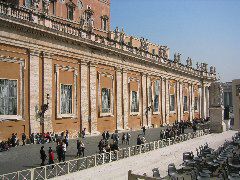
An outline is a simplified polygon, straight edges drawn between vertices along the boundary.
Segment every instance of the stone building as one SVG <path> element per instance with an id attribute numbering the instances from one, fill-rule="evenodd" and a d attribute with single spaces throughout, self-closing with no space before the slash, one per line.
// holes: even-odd
<path id="1" fill-rule="evenodd" d="M 186 60 L 186 66 L 181 61 L 181 54 L 175 54 L 173 60 L 170 59 L 170 51 L 167 46 L 154 44 L 145 39 L 126 35 L 122 29 L 110 30 L 110 0 L 12 0 L 0 2 L 0 140 L 10 137 L 11 133 L 26 134 L 51 131 L 60 132 L 67 129 L 73 134 L 84 128 L 91 134 L 101 132 L 105 130 L 139 129 L 143 126 L 151 126 L 158 127 L 162 125 L 171 124 L 178 120 L 191 120 L 195 118 L 203 118 L 208 116 L 209 98 L 209 86 L 216 78 L 215 67 L 208 68 L 207 63 L 199 63 L 194 67 L 190 58 Z"/>
<path id="2" fill-rule="evenodd" d="M 232 98 L 234 119 L 233 125 L 233 129 L 238 130 L 240 129 L 240 79 L 234 79 L 232 82 Z"/>

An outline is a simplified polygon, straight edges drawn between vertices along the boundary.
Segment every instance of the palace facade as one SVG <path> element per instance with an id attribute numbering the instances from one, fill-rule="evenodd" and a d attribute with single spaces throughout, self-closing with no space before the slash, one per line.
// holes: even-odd
<path id="1" fill-rule="evenodd" d="M 10 137 L 12 133 L 20 134 L 24 132 L 28 135 L 32 133 L 47 132 L 60 132 L 68 129 L 73 135 L 84 128 L 91 134 L 106 130 L 110 131 L 128 129 L 138 130 L 143 126 L 151 126 L 158 127 L 162 125 L 171 124 L 177 121 L 209 117 L 209 86 L 216 78 L 215 67 L 208 68 L 207 63 L 198 63 L 197 67 L 193 67 L 192 60 L 188 57 L 186 66 L 181 63 L 181 54 L 175 54 L 173 60 L 170 59 L 170 51 L 167 46 L 159 45 L 150 42 L 146 39 L 126 35 L 123 30 L 117 28 L 113 31 L 110 30 L 110 0 L 10 0 L 6 2 L 0 2 L 0 140 Z"/>

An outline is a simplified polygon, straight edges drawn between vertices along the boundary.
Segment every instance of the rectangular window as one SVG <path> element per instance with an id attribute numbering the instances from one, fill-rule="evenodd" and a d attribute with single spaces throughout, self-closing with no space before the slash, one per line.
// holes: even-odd
<path id="1" fill-rule="evenodd" d="M 24 3 L 24 4 L 26 8 L 30 8 L 32 3 L 32 0 L 25 0 Z"/>
<path id="2" fill-rule="evenodd" d="M 172 94 L 170 96 L 170 111 L 175 111 L 175 96 L 176 95 Z"/>
<path id="3" fill-rule="evenodd" d="M 61 114 L 72 114 L 72 85 L 67 85 L 61 84 Z"/>
<path id="4" fill-rule="evenodd" d="M 17 115 L 17 80 L 0 79 L 0 115 Z"/>
<path id="5" fill-rule="evenodd" d="M 102 113 L 110 113 L 111 101 L 110 89 L 104 88 L 102 88 Z"/>
<path id="6" fill-rule="evenodd" d="M 69 20 L 73 20 L 73 18 L 74 8 L 71 6 L 69 6 L 68 9 L 68 18 Z"/>
<path id="7" fill-rule="evenodd" d="M 105 31 L 107 31 L 107 19 L 102 19 L 102 29 Z"/>
<path id="8" fill-rule="evenodd" d="M 183 111 L 188 111 L 188 101 L 187 96 L 184 96 L 183 103 Z"/>
<path id="9" fill-rule="evenodd" d="M 152 49 L 152 54 L 155 55 L 155 49 Z"/>
<path id="10" fill-rule="evenodd" d="M 159 89 L 160 91 L 159 84 L 159 80 L 157 80 L 156 82 L 155 80 L 154 94 L 154 112 L 158 112 L 159 110 Z"/>
<path id="11" fill-rule="evenodd" d="M 194 110 L 197 111 L 198 111 L 198 97 L 195 97 L 194 100 Z"/>
<path id="12" fill-rule="evenodd" d="M 136 91 L 132 91 L 131 97 L 132 96 L 131 108 L 131 112 L 139 112 L 139 106 L 138 97 L 138 93 Z"/>

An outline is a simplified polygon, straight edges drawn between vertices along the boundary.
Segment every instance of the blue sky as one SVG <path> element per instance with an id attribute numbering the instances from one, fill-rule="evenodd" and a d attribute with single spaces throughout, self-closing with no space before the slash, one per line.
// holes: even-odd
<path id="1" fill-rule="evenodd" d="M 120 29 L 122 26 L 127 34 L 147 38 L 152 42 L 170 47 L 171 57 L 172 59 L 174 52 L 182 53 L 182 61 L 183 63 L 188 56 L 193 59 L 194 63 L 199 62 L 205 62 L 216 67 L 222 81 L 230 81 L 234 79 L 240 78 L 240 49 L 240 0 L 111 0 L 111 29 L 115 29 L 117 25 Z"/>

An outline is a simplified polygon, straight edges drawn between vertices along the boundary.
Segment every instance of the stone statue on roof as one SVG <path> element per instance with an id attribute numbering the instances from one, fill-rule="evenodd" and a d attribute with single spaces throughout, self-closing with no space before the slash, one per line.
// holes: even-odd
<path id="1" fill-rule="evenodd" d="M 180 58 L 181 54 L 180 53 L 176 54 L 175 52 L 174 54 L 174 61 L 172 62 L 176 63 L 180 63 L 180 62 L 181 56 Z"/>
<path id="2" fill-rule="evenodd" d="M 93 32 L 94 26 L 94 20 L 92 16 L 91 16 L 88 21 L 88 30 L 91 32 Z"/>
<path id="3" fill-rule="evenodd" d="M 122 44 L 126 43 L 125 42 L 125 33 L 123 27 L 120 33 L 120 38 L 119 42 Z"/>
<path id="4" fill-rule="evenodd" d="M 208 64 L 204 63 L 201 63 L 200 67 L 201 69 L 201 71 L 207 72 L 207 68 Z"/>
<path id="5" fill-rule="evenodd" d="M 192 59 L 188 57 L 186 61 L 187 65 L 187 67 L 192 67 Z"/>
<path id="6" fill-rule="evenodd" d="M 214 66 L 210 66 L 210 74 L 216 74 L 216 68 Z"/>
<path id="7" fill-rule="evenodd" d="M 115 41 L 119 41 L 120 33 L 118 27 L 116 27 L 114 31 L 114 39 Z"/>
<path id="8" fill-rule="evenodd" d="M 42 8 L 43 12 L 43 13 L 48 14 L 49 12 L 50 1 L 48 0 L 43 0 L 43 10 Z"/>
<path id="9" fill-rule="evenodd" d="M 140 48 L 141 49 L 145 51 L 148 51 L 149 47 L 148 39 L 146 39 L 142 37 L 140 40 L 141 45 Z"/>
<path id="10" fill-rule="evenodd" d="M 33 0 L 32 3 L 34 11 L 35 10 L 37 10 L 38 9 L 40 0 Z"/>
<path id="11" fill-rule="evenodd" d="M 80 28 L 82 28 L 83 29 L 86 24 L 86 21 L 84 15 L 82 14 L 80 18 Z"/>

